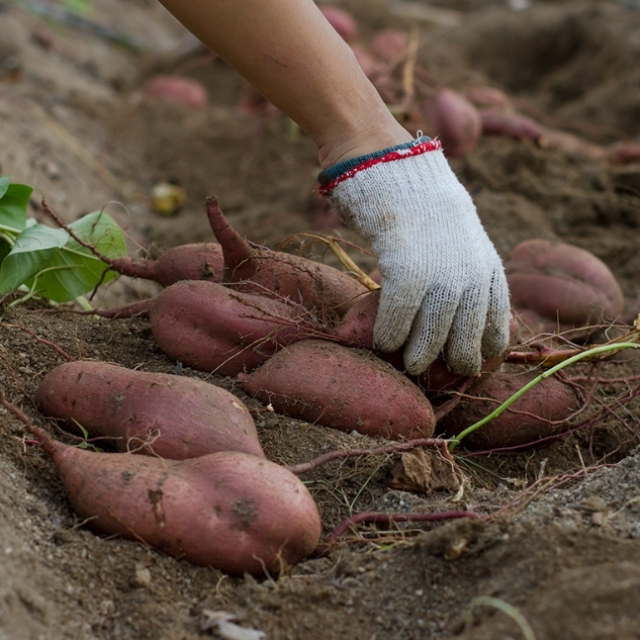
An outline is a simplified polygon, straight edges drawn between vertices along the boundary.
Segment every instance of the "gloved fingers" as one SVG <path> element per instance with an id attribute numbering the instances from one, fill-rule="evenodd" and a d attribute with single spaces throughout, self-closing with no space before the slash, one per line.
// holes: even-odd
<path id="1" fill-rule="evenodd" d="M 482 352 L 486 358 L 499 355 L 504 352 L 509 343 L 510 333 L 510 321 L 511 313 L 508 286 L 501 264 L 493 273 L 489 294 L 489 300 L 484 333 L 482 339 Z"/>
<path id="2" fill-rule="evenodd" d="M 435 287 L 427 293 L 423 301 L 422 306 L 416 317 L 404 350 L 404 364 L 409 374 L 418 375 L 426 370 L 441 352 L 446 342 L 459 304 L 460 292 L 450 287 L 441 285 Z"/>
<path id="3" fill-rule="evenodd" d="M 382 275 L 382 283 L 380 299 L 374 330 L 374 341 L 376 348 L 386 352 L 394 352 L 401 348 L 406 341 L 423 300 L 427 282 L 426 274 L 416 277 L 410 277 L 400 269 L 388 269 L 382 260 L 378 265 Z"/>
<path id="4" fill-rule="evenodd" d="M 373 329 L 373 338 L 376 348 L 389 353 L 396 351 L 405 343 L 416 315 L 420 309 L 429 276 L 426 269 L 410 265 L 411 268 L 403 268 L 388 260 L 387 256 L 382 254 L 378 262 L 378 267 L 382 276 L 382 286 L 375 325 Z"/>
<path id="5" fill-rule="evenodd" d="M 454 373 L 466 376 L 476 375 L 480 370 L 483 358 L 482 349 L 482 344 L 489 301 L 489 283 L 485 286 L 477 287 L 467 290 L 460 299 L 460 303 L 451 326 L 444 354 L 447 364 Z"/>

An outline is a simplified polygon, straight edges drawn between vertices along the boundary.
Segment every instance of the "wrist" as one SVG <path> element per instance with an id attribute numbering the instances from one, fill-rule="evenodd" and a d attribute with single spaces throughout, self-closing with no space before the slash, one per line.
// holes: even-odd
<path id="1" fill-rule="evenodd" d="M 413 138 L 409 132 L 405 129 L 387 112 L 387 117 L 391 120 L 364 130 L 360 130 L 356 133 L 344 135 L 338 135 L 319 146 L 319 158 L 320 166 L 325 169 L 351 159 L 363 156 L 405 143 L 410 142 Z"/>
<path id="2" fill-rule="evenodd" d="M 403 143 L 391 146 L 375 152 L 369 153 L 340 162 L 322 171 L 318 177 L 319 187 L 319 192 L 323 195 L 329 196 L 338 185 L 355 177 L 360 173 L 374 167 L 379 164 L 393 163 L 432 152 L 441 150 L 441 145 L 438 140 L 434 140 L 426 136 L 422 136 Z"/>

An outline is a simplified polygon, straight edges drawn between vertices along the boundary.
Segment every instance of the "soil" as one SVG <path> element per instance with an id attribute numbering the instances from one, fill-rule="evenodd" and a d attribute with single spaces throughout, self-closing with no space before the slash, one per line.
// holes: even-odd
<path id="1" fill-rule="evenodd" d="M 366 511 L 393 513 L 471 511 L 491 518 L 352 527 L 324 556 L 310 558 L 276 576 L 233 578 L 168 557 L 138 542 L 96 536 L 74 515 L 54 467 L 11 414 L 0 412 L 0 640 L 124 639 L 185 640 L 218 635 L 210 612 L 228 612 L 240 627 L 262 631 L 270 640 L 452 638 L 623 639 L 640 638 L 640 452 L 637 448 L 640 406 L 632 399 L 640 364 L 627 355 L 599 366 L 596 376 L 621 379 L 619 384 L 600 384 L 587 411 L 587 428 L 562 438 L 546 448 L 507 455 L 474 455 L 459 449 L 464 491 L 410 492 L 389 487 L 400 454 L 341 459 L 302 475 L 319 506 L 325 537 L 345 518 Z M 43 221 L 42 197 L 68 221 L 105 207 L 126 230 L 131 252 L 152 255 L 177 244 L 210 240 L 203 199 L 215 193 L 235 228 L 250 239 L 273 247 L 293 234 L 327 228 L 313 195 L 318 167 L 313 143 L 282 117 L 251 116 L 237 107 L 246 86 L 235 72 L 194 43 L 160 5 L 150 0 L 95 0 L 90 3 L 1 4 L 0 15 L 0 172 L 35 188 L 30 214 Z M 640 139 L 640 7 L 633 1 L 523 2 L 465 0 L 423 3 L 344 0 L 360 22 L 362 44 L 384 28 L 420 29 L 418 61 L 433 84 L 461 88 L 480 83 L 506 91 L 520 111 L 599 146 Z M 638 292 L 640 204 L 640 162 L 621 165 L 524 140 L 484 136 L 472 152 L 451 164 L 474 198 L 481 218 L 502 257 L 523 239 L 559 239 L 592 251 L 610 267 L 623 289 L 630 318 Z M 56 429 L 38 413 L 30 398 L 42 376 L 65 360 L 53 344 L 74 358 L 95 359 L 151 371 L 174 373 L 177 365 L 157 348 L 146 320 L 100 320 L 75 314 L 70 304 L 51 312 L 43 301 L 16 302 L 17 295 L 4 300 L 0 336 L 0 380 L 4 394 L 36 423 Z M 262 411 L 234 379 L 182 369 L 182 374 L 200 377 L 234 392 L 253 410 L 266 456 L 281 464 L 301 463 L 334 449 L 378 446 L 383 442 Z M 159 72 L 187 74 L 208 89 L 209 105 L 199 111 L 141 96 L 147 77 Z M 123 277 L 100 292 L 94 303 L 105 307 L 149 297 L 159 290 L 156 285 Z M 187 194 L 187 204 L 174 216 L 158 216 L 148 203 L 154 183 L 177 182 Z M 69 13 L 50 12 L 78 5 L 85 22 L 68 22 Z M 370 255 L 352 252 L 365 272 L 375 266 Z M 567 377 L 591 374 L 595 369 L 575 366 Z"/>

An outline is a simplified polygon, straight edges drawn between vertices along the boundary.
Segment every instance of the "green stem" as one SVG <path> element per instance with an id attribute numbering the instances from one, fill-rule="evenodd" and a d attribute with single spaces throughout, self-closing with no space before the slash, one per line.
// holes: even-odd
<path id="1" fill-rule="evenodd" d="M 94 311 L 94 308 L 85 296 L 80 296 L 74 301 L 85 311 Z"/>
<path id="2" fill-rule="evenodd" d="M 592 348 L 575 355 L 547 370 L 529 382 L 525 385 L 488 415 L 465 429 L 453 439 L 449 442 L 449 450 L 451 453 L 461 441 L 464 438 L 497 417 L 505 410 L 523 395 L 546 378 L 566 367 L 585 358 L 611 351 L 629 348 L 640 348 L 638 343 L 614 343 Z"/>
<path id="3" fill-rule="evenodd" d="M 7 235 L 15 238 L 16 237 L 21 234 L 21 230 L 7 225 L 0 224 L 0 232 Z"/>

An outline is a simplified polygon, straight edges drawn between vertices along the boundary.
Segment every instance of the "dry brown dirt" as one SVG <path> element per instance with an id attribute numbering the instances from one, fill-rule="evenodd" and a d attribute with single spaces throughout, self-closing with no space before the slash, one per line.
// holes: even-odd
<path id="1" fill-rule="evenodd" d="M 398 455 L 339 460 L 302 476 L 319 505 L 325 536 L 346 517 L 365 511 L 398 512 L 468 510 L 494 516 L 490 523 L 472 520 L 353 528 L 324 557 L 309 559 L 277 576 L 234 578 L 167 557 L 139 543 L 95 536 L 74 516 L 55 470 L 12 415 L 0 411 L 0 640 L 124 639 L 185 640 L 212 636 L 203 626 L 207 611 L 228 611 L 242 627 L 262 630 L 270 640 L 337 639 L 522 638 L 529 628 L 537 640 L 640 639 L 640 455 L 637 451 L 640 405 L 617 402 L 625 388 L 634 388 L 640 365 L 629 358 L 600 367 L 597 376 L 625 379 L 595 396 L 609 407 L 586 429 L 540 450 L 511 455 L 471 456 L 459 450 L 466 487 L 461 497 L 451 492 L 413 493 L 388 488 Z M 313 144 L 280 117 L 266 123 L 237 109 L 243 83 L 230 68 L 202 52 L 178 55 L 185 31 L 153 0 L 93 0 L 85 18 L 108 29 L 100 34 L 43 15 L 37 8 L 63 6 L 54 2 L 0 5 L 0 172 L 35 187 L 30 214 L 39 218 L 42 196 L 68 220 L 105 206 L 127 230 L 131 250 L 155 251 L 211 237 L 202 205 L 206 196 L 216 194 L 233 224 L 248 238 L 271 246 L 317 224 L 309 209 L 317 168 Z M 528 8 L 516 11 L 504 1 L 461 0 L 429 4 L 350 0 L 344 4 L 361 19 L 363 43 L 384 27 L 420 27 L 420 63 L 436 81 L 456 88 L 485 83 L 508 92 L 522 109 L 552 126 L 601 144 L 640 137 L 640 7 L 633 1 L 532 2 Z M 527 238 L 561 239 L 592 251 L 615 272 L 631 311 L 638 292 L 640 203 L 640 164 L 619 165 L 507 138 L 483 137 L 474 152 L 452 164 L 473 195 L 490 236 L 502 255 Z M 108 321 L 74 315 L 69 307 L 52 314 L 38 301 L 8 307 L 13 298 L 4 301 L 0 326 L 0 383 L 5 394 L 36 422 L 54 428 L 39 416 L 30 399 L 41 377 L 64 360 L 50 342 L 75 358 L 96 359 L 151 371 L 174 372 L 177 366 L 156 347 L 146 320 Z M 282 464 L 300 463 L 333 449 L 381 444 L 365 437 L 337 432 L 274 414 L 255 413 L 266 456 Z M 202 82 L 208 89 L 211 105 L 200 111 L 140 99 L 141 84 L 151 72 L 178 70 Z M 186 190 L 188 203 L 176 216 L 163 218 L 149 211 L 148 193 L 159 180 L 175 180 Z M 100 294 L 99 304 L 107 306 L 153 295 L 157 286 L 123 278 Z M 184 370 L 182 374 L 199 376 L 231 390 L 257 411 L 259 404 L 245 396 L 234 379 Z M 374 266 L 368 256 L 356 254 L 364 270 Z M 569 375 L 583 375 L 594 370 L 575 366 Z"/>

